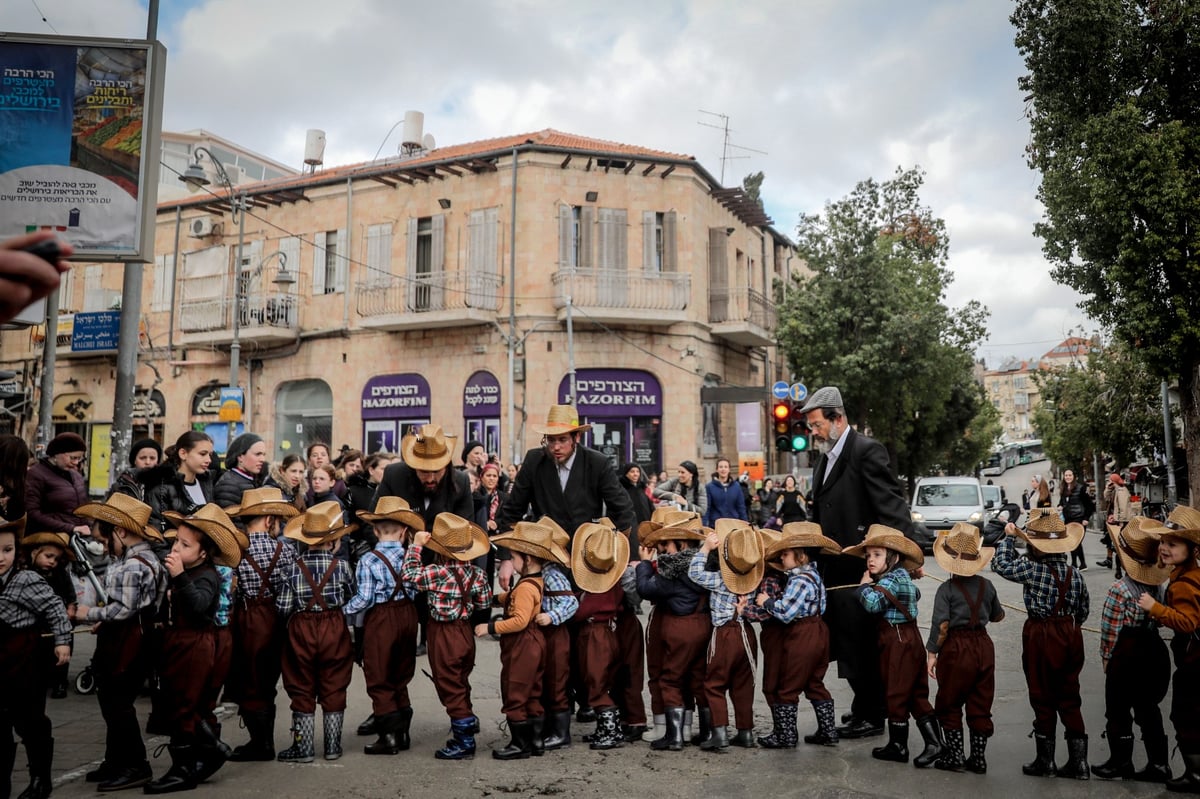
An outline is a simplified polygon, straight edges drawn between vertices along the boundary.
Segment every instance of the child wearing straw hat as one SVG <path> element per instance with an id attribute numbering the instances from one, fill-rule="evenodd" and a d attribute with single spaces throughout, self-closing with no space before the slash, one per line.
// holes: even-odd
<path id="1" fill-rule="evenodd" d="M 353 651 L 342 609 L 354 592 L 353 575 L 348 564 L 333 554 L 341 538 L 357 528 L 357 524 L 345 524 L 341 503 L 323 501 L 286 523 L 284 536 L 305 545 L 303 553 L 293 564 L 276 601 L 278 612 L 286 621 L 288 635 L 282 669 L 284 687 L 291 701 L 293 745 L 277 754 L 278 761 L 308 763 L 315 759 L 315 713 L 318 700 L 322 709 L 324 756 L 325 760 L 338 760 L 343 752 L 341 742 L 346 696 L 353 669 Z"/>
<path id="2" fill-rule="evenodd" d="M 29 568 L 42 576 L 60 598 L 68 615 L 78 601 L 76 589 L 67 568 L 68 562 L 75 559 L 70 546 L 68 534 L 57 532 L 38 532 L 25 535 L 19 542 Z M 54 667 L 49 682 L 52 698 L 61 699 L 66 697 L 68 688 L 69 663 Z M 44 641 L 47 652 L 47 663 L 54 660 L 49 651 L 53 645 L 50 641 Z M 73 647 L 73 638 L 69 646 Z"/>
<path id="3" fill-rule="evenodd" d="M 1032 509 L 1023 532 L 1010 522 L 1005 529 L 1006 535 L 998 541 L 991 569 L 1003 578 L 1023 584 L 1023 597 L 1027 614 L 1022 633 L 1022 662 L 1034 715 L 1035 760 L 1021 767 L 1027 776 L 1062 776 L 1085 780 L 1089 778 L 1086 730 L 1082 714 L 1079 676 L 1085 659 L 1080 627 L 1090 614 L 1089 594 L 1082 575 L 1068 565 L 1066 555 L 1074 550 L 1085 534 L 1081 524 L 1065 524 L 1056 509 Z M 1056 718 L 1062 718 L 1070 760 L 1060 770 L 1054 760 Z M 1012 539 L 1019 534 L 1028 543 L 1026 555 L 1018 555 Z"/>
<path id="4" fill-rule="evenodd" d="M 724 753 L 730 744 L 750 748 L 755 746 L 753 715 L 754 675 L 757 665 L 757 640 L 753 630 L 741 616 L 741 611 L 762 581 L 765 565 L 762 538 L 747 523 L 737 519 L 717 519 L 715 530 L 708 532 L 704 542 L 689 564 L 688 575 L 692 582 L 708 591 L 712 627 L 703 686 L 711 728 L 708 738 L 700 743 L 700 749 Z M 728 736 L 729 717 L 726 692 L 733 701 L 737 735 L 731 740 Z M 710 553 L 715 554 L 717 562 L 715 571 L 709 569 Z"/>
<path id="5" fill-rule="evenodd" d="M 910 714 L 916 721 L 926 748 L 913 760 L 915 767 L 924 768 L 932 766 L 942 752 L 941 731 L 928 698 L 929 690 L 924 651 L 916 621 L 920 592 L 912 579 L 912 573 L 920 575 L 924 560 L 920 547 L 898 530 L 879 524 L 870 525 L 862 544 L 845 548 L 842 553 L 865 558 L 867 567 L 860 582 L 858 598 L 866 612 L 880 616 L 878 621 L 881 672 L 883 676 L 888 723 L 889 743 L 872 750 L 872 756 L 881 760 L 904 763 L 909 761 L 908 739 Z"/>
<path id="6" fill-rule="evenodd" d="M 811 522 L 791 522 L 774 535 L 765 534 L 764 559 L 776 574 L 765 577 L 752 607 L 764 616 L 761 626 L 761 643 L 764 661 L 762 691 L 772 712 L 773 731 L 757 740 L 765 748 L 794 748 L 798 745 L 797 710 L 799 696 L 802 691 L 812 705 L 818 724 L 817 732 L 804 736 L 805 743 L 832 746 L 838 743 L 833 700 L 823 681 L 830 660 L 829 631 L 822 617 L 826 607 L 825 587 L 815 564 L 820 554 L 837 555 L 842 551 L 835 541 L 823 535 L 819 525 Z M 770 590 L 770 581 L 777 581 L 778 589 Z"/>
<path id="7" fill-rule="evenodd" d="M 569 747 L 571 743 L 571 715 L 568 689 L 571 661 L 571 634 L 566 624 L 575 617 L 580 604 L 570 583 L 567 548 L 571 538 L 550 516 L 542 516 L 536 523 L 551 528 L 554 557 L 544 564 L 542 574 L 544 586 L 540 611 L 535 619 L 542 631 L 545 642 L 546 654 L 544 668 L 542 700 L 545 718 L 542 740 L 543 748 L 548 751 Z"/>
<path id="8" fill-rule="evenodd" d="M 616 620 L 624 600 L 624 590 L 619 582 L 629 559 L 629 540 L 614 529 L 606 517 L 595 523 L 585 523 L 576 530 L 571 557 L 571 571 L 581 592 L 579 609 L 576 616 L 579 626 L 577 642 L 577 656 L 583 676 L 589 706 L 596 711 L 596 728 L 589 742 L 591 750 L 604 750 L 619 747 L 624 743 L 619 710 L 611 694 L 615 674 L 620 665 L 620 648 L 616 633 Z"/>
<path id="9" fill-rule="evenodd" d="M 356 570 L 357 591 L 342 610 L 348 616 L 366 613 L 360 628 L 364 638 L 362 664 L 368 694 L 371 698 L 377 741 L 363 749 L 367 755 L 393 755 L 410 748 L 410 729 L 413 713 L 408 687 L 415 673 L 418 621 L 416 608 L 400 577 L 407 541 L 413 532 L 424 529 L 424 519 L 400 496 L 383 496 L 378 499 L 374 512 L 358 510 L 357 517 L 372 525 L 377 542 L 374 548 L 360 558 Z"/>
<path id="10" fill-rule="evenodd" d="M 174 511 L 163 512 L 164 521 L 176 528 L 175 540 L 165 562 L 170 581 L 170 625 L 163 638 L 163 691 L 171 709 L 170 768 L 162 777 L 145 785 L 145 793 L 160 794 L 192 789 L 222 766 L 229 754 L 204 718 L 209 711 L 206 698 L 220 685 L 215 671 L 219 648 L 215 619 L 220 599 L 221 579 L 216 570 L 216 563 L 235 569 L 241 558 L 241 549 L 233 522 L 219 506 L 209 503 L 187 516 Z"/>
<path id="11" fill-rule="evenodd" d="M 299 555 L 293 542 L 281 536 L 280 522 L 297 516 L 299 512 L 278 487 L 262 487 L 243 492 L 241 504 L 227 510 L 235 523 L 241 525 L 248 540 L 248 546 L 237 568 L 236 600 L 238 611 L 234 617 L 234 658 L 230 682 L 235 684 L 239 710 L 250 738 L 248 742 L 233 749 L 230 759 L 236 762 L 273 761 L 276 755 L 274 742 L 276 686 L 280 678 L 285 634 L 275 603 L 284 586 L 287 573 Z"/>
<path id="12" fill-rule="evenodd" d="M 1159 524 L 1145 517 L 1137 516 L 1123 522 L 1123 527 L 1113 530 L 1111 546 L 1118 560 L 1117 570 L 1124 570 L 1124 579 L 1119 576 L 1110 587 L 1102 607 L 1100 652 L 1105 678 L 1106 737 L 1111 751 L 1107 762 L 1090 768 L 1093 775 L 1103 779 L 1126 779 L 1162 783 L 1169 780 L 1168 743 L 1159 706 L 1168 689 L 1170 670 L 1169 654 L 1158 630 L 1159 624 L 1137 604 L 1141 595 L 1147 594 L 1160 604 L 1164 597 L 1162 586 L 1169 578 L 1169 569 L 1159 563 L 1159 541 L 1149 530 Z M 1135 721 L 1140 728 L 1148 759 L 1146 769 L 1135 771 L 1132 758 L 1134 745 L 1133 726 Z"/>
<path id="13" fill-rule="evenodd" d="M 1149 530 L 1159 541 L 1159 559 L 1170 571 L 1165 603 L 1157 601 L 1149 592 L 1143 592 L 1137 603 L 1151 618 L 1174 631 L 1171 645 L 1175 666 L 1172 684 L 1171 720 L 1175 728 L 1177 743 L 1185 768 L 1181 775 L 1167 782 L 1168 791 L 1200 793 L 1200 564 L 1196 561 L 1200 555 L 1200 511 L 1180 504 L 1170 512 L 1165 525 Z"/>
<path id="14" fill-rule="evenodd" d="M 430 669 L 437 694 L 451 721 L 451 738 L 434 754 L 437 759 L 460 760 L 473 757 L 476 748 L 475 735 L 479 729 L 471 701 L 470 676 L 475 664 L 475 644 L 470 623 L 472 612 L 490 607 L 493 593 L 483 570 L 470 561 L 489 551 L 490 541 L 482 530 L 456 514 L 440 513 L 435 517 L 432 530 L 416 532 L 402 562 L 401 577 L 404 582 L 427 594 L 429 607 L 428 654 Z M 432 563 L 422 566 L 422 551 L 425 546 L 433 553 Z"/>
<path id="15" fill-rule="evenodd" d="M 512 554 L 514 571 L 519 579 L 513 588 L 496 596 L 496 603 L 504 606 L 504 617 L 475 627 L 475 636 L 500 635 L 502 711 L 506 717 L 511 740 L 502 748 L 493 750 L 492 757 L 501 760 L 522 759 L 542 754 L 542 726 L 544 719 L 541 695 L 545 653 L 544 639 L 535 619 L 540 607 L 544 586 L 541 574 L 543 563 L 556 557 L 552 528 L 533 522 L 518 522 L 510 533 L 495 537 L 496 544 L 505 546 Z"/>
<path id="16" fill-rule="evenodd" d="M 0 796 L 11 796 L 11 777 L 16 755 L 16 744 L 11 734 L 16 731 L 24 743 L 28 757 L 30 784 L 20 796 L 41 799 L 50 795 L 54 740 L 50 720 L 45 714 L 46 696 L 44 674 L 50 664 L 62 665 L 69 662 L 71 626 L 62 602 L 47 582 L 35 571 L 17 569 L 17 543 L 25 530 L 26 516 L 10 522 L 0 521 L 0 684 L 6 686 L 0 697 Z M 53 659 L 45 660 L 39 643 L 42 627 L 49 627 L 53 638 Z"/>
<path id="17" fill-rule="evenodd" d="M 159 528 L 150 525 L 151 507 L 123 494 L 112 494 L 104 503 L 88 503 L 76 509 L 78 515 L 95 520 L 91 535 L 105 545 L 111 560 L 103 578 L 108 603 L 97 607 L 77 605 L 71 618 L 77 623 L 99 623 L 92 663 L 100 709 L 106 725 L 105 756 L 99 767 L 87 773 L 86 780 L 107 791 L 143 786 L 153 778 L 134 705 L 147 676 L 143 638 L 166 594 L 167 573 L 152 550 L 150 542 L 164 542 Z"/>
<path id="18" fill-rule="evenodd" d="M 933 547 L 935 561 L 951 575 L 936 591 L 930 631 L 926 644 L 928 675 L 938 683 L 935 712 L 944 734 L 945 746 L 934 767 L 942 770 L 986 773 L 986 745 L 994 730 L 991 715 L 995 685 L 995 656 L 993 643 L 986 630 L 986 624 L 1004 619 L 1004 612 L 993 584 L 979 573 L 992 559 L 996 549 L 982 546 L 982 532 L 974 525 L 960 522 L 936 538 Z M 964 760 L 963 707 L 970 736 L 970 758 Z"/>

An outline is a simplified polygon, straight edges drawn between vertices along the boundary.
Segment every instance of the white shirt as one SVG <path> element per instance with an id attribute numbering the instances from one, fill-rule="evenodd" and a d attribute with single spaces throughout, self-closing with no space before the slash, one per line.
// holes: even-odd
<path id="1" fill-rule="evenodd" d="M 567 461 L 557 467 L 558 474 L 561 488 L 564 492 L 568 481 L 571 469 L 577 454 L 574 450 Z"/>
<path id="2" fill-rule="evenodd" d="M 831 472 L 835 463 L 844 448 L 845 443 L 848 436 L 849 426 L 847 426 L 830 451 L 826 456 L 826 465 L 822 477 L 823 482 Z"/>

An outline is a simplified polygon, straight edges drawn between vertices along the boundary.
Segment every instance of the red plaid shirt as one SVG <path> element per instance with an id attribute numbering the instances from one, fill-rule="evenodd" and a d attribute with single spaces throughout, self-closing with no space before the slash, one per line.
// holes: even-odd
<path id="1" fill-rule="evenodd" d="M 431 617 L 438 622 L 450 622 L 469 619 L 472 612 L 491 608 L 492 592 L 482 569 L 470 563 L 458 562 L 432 564 L 424 567 L 421 562 L 422 547 L 413 544 L 406 551 L 401 569 L 401 580 L 427 593 Z"/>

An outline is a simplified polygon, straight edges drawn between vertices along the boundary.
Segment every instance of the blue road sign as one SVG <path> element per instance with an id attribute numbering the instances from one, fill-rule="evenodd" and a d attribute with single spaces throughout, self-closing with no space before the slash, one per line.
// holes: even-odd
<path id="1" fill-rule="evenodd" d="M 88 352 L 114 350 L 118 349 L 118 338 L 121 311 L 94 312 L 78 313 L 74 315 L 72 330 L 71 352 Z"/>
<path id="2" fill-rule="evenodd" d="M 789 391 L 788 395 L 791 400 L 795 402 L 801 402 L 805 400 L 808 394 L 806 386 L 802 383 L 797 382 L 791 385 Z"/>
<path id="3" fill-rule="evenodd" d="M 776 381 L 772 387 L 772 392 L 775 399 L 787 399 L 789 396 L 790 387 L 785 381 Z"/>

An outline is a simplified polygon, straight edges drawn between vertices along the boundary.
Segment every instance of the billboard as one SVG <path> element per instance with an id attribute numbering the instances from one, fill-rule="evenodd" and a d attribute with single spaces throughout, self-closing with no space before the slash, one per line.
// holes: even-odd
<path id="1" fill-rule="evenodd" d="M 51 230 L 75 247 L 74 261 L 152 261 L 158 174 L 165 49 L 156 41 L 0 34 L 0 128 L 4 133 L 0 156 L 0 239 L 37 230 Z"/>

